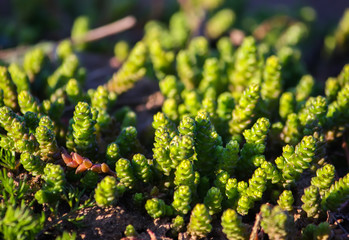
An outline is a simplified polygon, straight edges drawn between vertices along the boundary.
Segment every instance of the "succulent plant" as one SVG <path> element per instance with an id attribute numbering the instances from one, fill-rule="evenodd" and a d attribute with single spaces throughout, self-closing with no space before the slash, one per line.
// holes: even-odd
<path id="1" fill-rule="evenodd" d="M 106 176 L 97 186 L 95 193 L 95 199 L 98 206 L 105 207 L 116 203 L 117 197 L 117 183 L 115 178 L 111 176 Z"/>
<path id="2" fill-rule="evenodd" d="M 198 237 L 200 238 L 204 237 L 209 233 L 211 232 L 212 228 L 211 222 L 211 218 L 207 209 L 205 205 L 203 204 L 197 204 L 193 209 L 190 218 L 190 222 L 189 222 L 187 230 L 190 235 L 194 237 Z"/>
<path id="3" fill-rule="evenodd" d="M 149 215 L 146 221 L 159 218 L 150 229 L 166 224 L 167 237 L 199 239 L 206 237 L 214 239 L 225 234 L 227 239 L 241 239 L 256 238 L 257 231 L 269 239 L 327 239 L 338 233 L 331 217 L 325 221 L 325 212 L 333 216 L 349 198 L 348 175 L 344 164 L 347 153 L 349 110 L 349 64 L 345 65 L 338 76 L 328 78 L 323 89 L 305 69 L 302 41 L 307 34 L 313 34 L 310 28 L 315 16 L 310 8 L 301 9 L 299 16 L 270 18 L 260 25 L 252 18 L 244 19 L 238 10 L 231 11 L 223 0 L 181 1 L 181 9 L 172 16 L 163 16 L 170 21 L 168 26 L 156 20 L 146 23 L 144 38 L 132 47 L 124 40 L 115 45 L 116 64 L 122 64 L 107 83 L 87 89 L 84 80 L 88 72 L 82 67 L 84 55 L 76 52 L 86 47 L 85 37 L 90 19 L 84 16 L 77 19 L 72 31 L 72 37 L 59 43 L 53 54 L 47 55 L 47 49 L 40 45 L 25 53 L 23 64 L 7 62 L 0 69 L 0 196 L 0 236 L 6 239 L 54 238 L 59 233 L 58 239 L 75 239 L 77 234 L 61 233 L 67 224 L 78 231 L 83 217 L 80 212 L 92 210 L 97 205 L 97 211 L 118 204 Z M 134 103 L 125 101 L 134 92 L 119 96 L 134 87 L 142 78 L 157 80 L 151 84 L 159 85 L 160 92 L 148 97 L 138 96 Z M 131 217 L 118 236 L 133 239 L 144 237 L 143 230 Z M 332 40 L 336 49 L 347 40 L 345 17 Z M 240 32 L 233 30 L 229 36 L 218 38 L 232 28 L 235 17 L 242 32 L 255 35 L 237 39 Z M 152 123 L 143 120 L 145 110 L 147 114 L 154 114 Z M 150 81 L 146 80 L 136 86 L 135 93 Z M 40 219 L 29 209 L 45 212 Z M 294 215 L 301 217 L 295 229 Z M 255 216 L 257 221 L 253 229 L 251 219 Z M 147 102 L 138 105 L 138 98 Z M 155 234 L 149 229 L 150 238 Z"/>
<path id="4" fill-rule="evenodd" d="M 246 239 L 246 230 L 243 225 L 241 219 L 238 215 L 235 210 L 231 209 L 228 209 L 223 212 L 221 219 L 221 224 L 223 228 L 223 234 L 224 232 L 229 240 L 233 239 L 242 240 Z"/>

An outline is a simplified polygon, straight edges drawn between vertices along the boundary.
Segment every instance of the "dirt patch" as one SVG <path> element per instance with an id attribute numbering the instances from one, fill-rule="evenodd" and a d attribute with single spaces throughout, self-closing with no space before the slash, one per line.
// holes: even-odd
<path id="1" fill-rule="evenodd" d="M 126 209 L 122 204 L 115 207 L 105 208 L 93 207 L 84 209 L 78 213 L 78 216 L 86 216 L 82 222 L 83 226 L 78 232 L 80 239 L 89 240 L 101 239 L 110 240 L 120 239 L 125 237 L 124 232 L 127 225 L 132 224 L 139 234 L 138 238 L 146 240 L 151 239 L 147 231 L 148 229 L 156 235 L 157 239 L 172 239 L 165 236 L 168 231 L 169 231 L 170 227 L 169 219 L 161 219 L 153 220 L 149 217 L 138 210 L 131 211 Z"/>

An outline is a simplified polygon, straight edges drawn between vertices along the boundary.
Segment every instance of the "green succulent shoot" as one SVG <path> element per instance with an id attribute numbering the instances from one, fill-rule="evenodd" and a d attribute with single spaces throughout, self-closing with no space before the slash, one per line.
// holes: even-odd
<path id="1" fill-rule="evenodd" d="M 211 218 L 209 214 L 208 210 L 204 204 L 196 204 L 192 211 L 190 218 L 189 225 L 188 223 L 187 229 L 188 233 L 193 237 L 201 238 L 204 237 L 211 232 L 212 228 L 211 222 Z"/>

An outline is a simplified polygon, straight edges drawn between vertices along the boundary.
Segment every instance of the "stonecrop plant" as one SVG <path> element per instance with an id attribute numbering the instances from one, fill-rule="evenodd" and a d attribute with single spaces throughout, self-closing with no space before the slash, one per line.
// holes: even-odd
<path id="1" fill-rule="evenodd" d="M 0 197 L 0 232 L 3 239 L 34 239 L 45 234 L 45 218 L 67 220 L 79 227 L 79 220 L 72 216 L 78 211 L 88 207 L 97 206 L 102 209 L 126 203 L 131 205 L 149 219 L 165 219 L 172 229 L 165 234 L 176 239 L 216 239 L 220 236 L 229 239 L 256 239 L 262 235 L 266 239 L 330 239 L 335 233 L 336 224 L 328 216 L 336 216 L 347 206 L 349 198 L 349 174 L 344 160 L 349 158 L 348 142 L 349 102 L 349 64 L 344 66 L 338 76 L 331 77 L 323 84 L 319 84 L 307 71 L 300 60 L 302 37 L 310 28 L 309 22 L 299 20 L 279 32 L 277 37 L 272 34 L 264 40 L 251 35 L 244 37 L 240 44 L 233 44 L 226 34 L 236 19 L 236 14 L 230 9 L 218 9 L 208 1 L 190 1 L 190 6 L 195 16 L 204 11 L 210 13 L 203 27 L 206 36 L 197 36 L 192 29 L 196 22 L 189 22 L 185 11 L 179 11 L 170 18 L 169 27 L 154 20 L 146 23 L 144 37 L 130 49 L 127 42 L 118 42 L 115 47 L 115 55 L 122 64 L 109 80 L 95 89 L 86 89 L 84 84 L 87 72 L 77 54 L 85 45 L 62 41 L 56 49 L 54 60 L 50 59 L 40 47 L 27 52 L 22 63 L 0 66 Z M 131 107 L 118 105 L 118 97 L 134 87 L 145 77 L 155 79 L 165 100 L 153 117 L 151 126 L 141 138 L 137 122 L 143 121 Z M 121 234 L 128 239 L 137 239 L 142 229 L 130 221 Z M 82 17 L 73 29 L 76 40 L 88 23 Z M 58 239 L 75 239 L 77 233 L 64 232 Z M 66 208 L 67 215 L 62 214 L 62 208 Z M 296 222 L 295 215 L 303 219 Z"/>

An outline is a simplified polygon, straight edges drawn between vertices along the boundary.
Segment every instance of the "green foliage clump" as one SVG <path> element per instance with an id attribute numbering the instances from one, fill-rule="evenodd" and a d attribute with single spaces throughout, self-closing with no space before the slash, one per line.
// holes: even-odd
<path id="1" fill-rule="evenodd" d="M 191 236 L 200 238 L 204 237 L 209 233 L 210 233 L 212 229 L 211 220 L 208 210 L 204 204 L 196 204 L 192 211 L 187 229 L 188 232 Z"/>
<path id="2" fill-rule="evenodd" d="M 45 220 L 45 216 L 43 212 L 41 216 L 37 216 L 32 213 L 31 209 L 24 205 L 26 204 L 22 204 L 16 207 L 9 204 L 6 210 L 0 221 L 0 231 L 4 239 L 16 239 L 20 240 L 29 239 L 35 239 L 36 235 L 43 229 Z"/>
<path id="3" fill-rule="evenodd" d="M 110 176 L 106 176 L 97 186 L 94 197 L 98 206 L 104 207 L 115 204 L 117 199 L 117 182 L 115 178 Z"/>
<path id="4" fill-rule="evenodd" d="M 328 107 L 328 111 L 326 115 L 327 118 L 329 118 L 329 123 L 327 123 L 331 126 L 333 126 L 337 124 L 343 124 L 348 118 L 349 113 L 348 112 L 349 100 L 348 102 L 349 88 L 349 84 L 347 84 L 338 92 L 336 100 L 329 105 Z"/>
<path id="5" fill-rule="evenodd" d="M 246 239 L 246 230 L 243 225 L 241 219 L 238 215 L 235 210 L 231 209 L 228 209 L 223 212 L 221 219 L 221 224 L 223 228 L 222 232 L 223 231 L 229 240 L 235 239 L 238 240 L 242 240 Z"/>
<path id="6" fill-rule="evenodd" d="M 237 179 L 235 178 L 229 178 L 225 186 L 225 194 L 227 198 L 227 205 L 231 207 L 234 206 L 239 196 L 238 185 Z"/>
<path id="7" fill-rule="evenodd" d="M 214 125 L 211 123 L 210 118 L 207 112 L 203 111 L 204 112 L 199 112 L 195 118 L 196 125 L 195 132 L 196 130 L 195 144 L 195 148 L 197 155 L 197 159 L 196 166 L 204 173 L 209 173 L 214 167 L 217 162 L 217 159 L 215 150 L 217 146 L 222 145 L 222 139 L 215 130 Z"/>
<path id="8" fill-rule="evenodd" d="M 129 54 L 128 58 L 124 63 L 119 71 L 113 75 L 112 79 L 107 83 L 108 90 L 113 91 L 117 93 L 121 93 L 126 91 L 133 87 L 133 85 L 145 75 L 146 71 L 144 65 L 146 60 L 147 50 L 146 45 L 142 42 L 138 42 L 133 48 Z"/>
<path id="9" fill-rule="evenodd" d="M 283 155 L 275 160 L 278 168 L 283 170 L 282 174 L 285 184 L 290 184 L 299 178 L 300 174 L 306 169 L 309 168 L 314 158 L 316 147 L 316 139 L 312 136 L 306 136 L 297 144 L 295 150 L 291 145 L 286 145 L 283 149 Z"/>
<path id="10" fill-rule="evenodd" d="M 164 201 L 161 199 L 155 198 L 153 198 L 146 201 L 145 208 L 149 215 L 153 218 L 158 218 L 164 216 L 168 216 L 173 214 L 173 210 L 171 206 L 166 205 Z"/>
<path id="11" fill-rule="evenodd" d="M 198 88 L 203 94 L 207 92 L 209 88 L 212 88 L 219 92 L 223 89 L 224 83 L 219 77 L 220 76 L 220 72 L 218 59 L 214 58 L 207 58 L 205 62 L 203 68 L 203 78 L 200 83 L 198 87 Z"/>
<path id="12" fill-rule="evenodd" d="M 342 178 L 332 184 L 328 190 L 322 198 L 322 200 L 321 205 L 322 205 L 324 209 L 328 209 L 334 211 L 343 203 L 349 198 L 349 188 L 348 184 L 349 180 L 349 173 Z"/>
<path id="13" fill-rule="evenodd" d="M 304 189 L 304 194 L 301 199 L 304 204 L 302 205 L 302 209 L 306 212 L 308 217 L 312 217 L 317 218 L 319 217 L 320 205 L 320 197 L 319 190 L 318 188 L 314 186 L 307 187 L 309 188 Z"/>
<path id="14" fill-rule="evenodd" d="M 217 38 L 220 36 L 229 29 L 234 22 L 235 18 L 235 13 L 230 9 L 223 9 L 219 11 L 215 14 L 215 15 L 210 18 L 205 27 L 206 27 L 206 34 L 211 38 Z"/>
<path id="15" fill-rule="evenodd" d="M 116 43 L 114 47 L 114 54 L 118 61 L 119 60 L 120 62 L 124 62 L 127 58 L 128 57 L 130 48 L 128 43 L 125 41 L 120 41 Z"/>
<path id="16" fill-rule="evenodd" d="M 24 90 L 20 92 L 18 96 L 18 103 L 20 107 L 22 113 L 24 114 L 27 112 L 31 112 L 38 113 L 40 112 L 39 105 L 38 101 L 33 97 L 29 91 Z"/>
<path id="17" fill-rule="evenodd" d="M 28 152 L 23 152 L 20 157 L 20 161 L 26 171 L 27 171 L 34 175 L 38 175 L 42 174 L 45 166 L 43 161 L 40 160 L 40 158 Z"/>
<path id="18" fill-rule="evenodd" d="M 243 96 L 249 97 L 251 101 L 249 101 L 245 98 L 243 102 L 240 100 L 239 104 L 242 109 L 244 109 L 240 111 L 245 111 L 247 107 L 246 104 L 255 104 L 259 97 L 259 90 L 260 76 L 260 72 L 258 68 L 258 63 L 257 48 L 255 40 L 253 37 L 246 37 L 238 50 L 236 54 L 235 65 L 235 69 L 230 79 L 233 89 L 233 95 L 238 98 L 240 97 L 244 89 L 250 84 L 257 84 L 252 87 L 250 87 L 248 91 L 243 93 Z M 245 114 L 246 118 L 250 118 L 249 117 L 248 113 Z M 252 110 L 253 107 L 247 108 Z M 248 101 L 245 103 L 246 100 Z M 234 114 L 233 117 L 234 120 Z"/>
<path id="19" fill-rule="evenodd" d="M 11 80 L 7 71 L 7 68 L 2 66 L 0 68 L 0 89 L 4 90 L 3 91 L 3 101 L 5 105 L 11 108 L 15 109 L 17 106 L 17 95 L 16 88 L 14 84 Z"/>
<path id="20" fill-rule="evenodd" d="M 162 79 L 167 75 L 171 73 L 174 59 L 174 54 L 171 50 L 167 52 L 163 50 L 161 45 L 159 41 L 152 41 L 154 42 L 149 43 L 149 52 L 150 58 L 152 62 L 155 74 L 158 79 Z"/>
<path id="21" fill-rule="evenodd" d="M 316 187 L 318 188 L 321 195 L 323 196 L 330 187 L 334 180 L 335 173 L 335 169 L 333 165 L 329 164 L 326 164 L 326 165 L 316 171 L 316 176 L 311 179 L 311 185 Z"/>
<path id="22" fill-rule="evenodd" d="M 71 35 L 72 39 L 77 43 L 75 45 L 78 50 L 82 50 L 86 48 L 86 43 L 83 43 L 83 39 L 85 36 L 85 35 L 89 29 L 89 18 L 86 16 L 79 16 L 79 17 L 75 19 L 71 32 Z"/>
<path id="23" fill-rule="evenodd" d="M 178 215 L 174 218 L 173 218 L 171 226 L 172 230 L 173 233 L 175 234 L 181 232 L 185 226 L 185 221 L 183 217 L 179 215 Z"/>
<path id="24" fill-rule="evenodd" d="M 123 185 L 131 189 L 135 186 L 136 182 L 135 176 L 134 175 L 132 166 L 129 160 L 122 158 L 121 158 L 116 162 L 115 167 L 118 178 Z"/>
<path id="25" fill-rule="evenodd" d="M 137 154 L 133 156 L 132 161 L 132 166 L 134 170 L 135 174 L 139 180 L 144 181 L 142 182 L 148 183 L 150 182 L 152 178 L 152 174 L 153 174 L 149 164 L 148 163 L 148 162 L 144 155 L 140 154 Z"/>
<path id="26" fill-rule="evenodd" d="M 70 102 L 75 105 L 79 102 L 84 100 L 84 97 L 82 89 L 79 82 L 75 79 L 73 78 L 69 80 L 66 86 L 65 91 Z"/>
<path id="27" fill-rule="evenodd" d="M 73 46 L 71 41 L 67 39 L 65 39 L 60 42 L 57 47 L 56 52 L 60 60 L 64 60 L 67 57 L 73 53 Z"/>
<path id="28" fill-rule="evenodd" d="M 179 213 L 183 215 L 185 215 L 191 210 L 191 206 L 190 206 L 192 199 L 192 193 L 190 187 L 187 185 L 180 185 L 176 190 L 174 193 L 174 200 L 172 203 L 173 208 Z"/>
<path id="29" fill-rule="evenodd" d="M 180 163 L 175 172 L 174 184 L 177 186 L 184 185 L 188 186 L 192 188 L 194 187 L 195 181 L 195 175 L 192 163 L 188 160 L 185 160 Z"/>
<path id="30" fill-rule="evenodd" d="M 295 97 L 297 102 L 301 102 L 304 101 L 309 97 L 313 90 L 314 82 L 314 78 L 310 75 L 304 75 L 300 80 L 295 90 Z"/>
<path id="31" fill-rule="evenodd" d="M 295 98 L 293 93 L 291 92 L 283 92 L 281 96 L 279 102 L 279 114 L 282 119 L 287 119 L 288 115 L 295 112 Z"/>
<path id="32" fill-rule="evenodd" d="M 140 150 L 140 144 L 138 139 L 137 138 L 137 132 L 136 128 L 132 126 L 128 126 L 128 127 L 122 129 L 115 142 L 119 147 L 120 149 L 120 154 L 123 156 L 127 156 L 132 153 Z"/>
<path id="33" fill-rule="evenodd" d="M 42 48 L 37 47 L 27 52 L 24 57 L 23 63 L 23 67 L 28 76 L 29 80 L 33 82 L 34 79 L 40 83 L 43 81 L 39 81 L 42 76 L 46 74 L 44 74 L 45 68 L 45 60 L 47 60 L 47 57 L 46 57 L 44 52 Z"/>
<path id="34" fill-rule="evenodd" d="M 36 200 L 41 204 L 46 203 L 52 204 L 58 201 L 59 200 L 59 196 L 63 191 L 64 186 L 66 182 L 64 171 L 62 167 L 58 165 L 50 163 L 47 163 L 44 169 L 43 179 L 45 180 L 45 185 L 44 183 L 43 188 L 36 192 L 35 195 Z"/>
<path id="35" fill-rule="evenodd" d="M 170 157 L 170 153 L 169 146 L 172 139 L 170 131 L 167 127 L 163 126 L 158 126 L 160 127 L 156 128 L 155 135 L 155 141 L 153 150 L 154 154 L 154 159 L 157 163 L 158 167 L 165 175 L 169 175 L 171 171 L 171 167 L 172 163 Z"/>
<path id="36" fill-rule="evenodd" d="M 16 86 L 17 92 L 20 93 L 21 91 L 25 91 L 30 90 L 30 85 L 28 77 L 24 71 L 18 65 L 14 63 L 13 63 L 8 67 L 8 71 L 11 76 L 11 78 L 13 82 Z"/>
<path id="37" fill-rule="evenodd" d="M 176 168 L 181 160 L 186 160 L 191 159 L 194 153 L 193 148 L 194 142 L 192 137 L 187 135 L 176 135 L 172 140 L 170 144 L 169 151 L 170 149 L 170 156 L 172 164 L 171 165 L 172 168 Z"/>
<path id="38" fill-rule="evenodd" d="M 253 207 L 254 202 L 259 200 L 261 199 L 263 194 L 266 189 L 266 175 L 265 171 L 261 168 L 257 168 L 254 172 L 252 176 L 249 180 L 249 182 L 248 187 L 244 189 L 238 201 L 237 212 L 241 214 L 241 215 L 245 215 L 248 213 L 249 209 Z"/>
<path id="39" fill-rule="evenodd" d="M 112 142 L 107 146 L 106 153 L 106 161 L 109 166 L 113 168 L 115 167 L 115 164 L 120 157 L 121 157 L 120 153 L 120 149 L 118 145 L 114 142 Z"/>
<path id="40" fill-rule="evenodd" d="M 277 202 L 278 204 L 283 210 L 288 211 L 292 211 L 293 208 L 294 198 L 291 191 L 289 190 L 284 190 L 280 195 L 278 200 Z"/>
<path id="41" fill-rule="evenodd" d="M 240 149 L 239 148 L 239 144 L 236 140 L 232 140 L 227 143 L 225 148 L 221 147 L 222 148 L 217 147 L 217 151 L 219 155 L 218 161 L 218 165 L 217 169 L 222 170 L 220 171 L 225 171 L 229 174 L 233 173 L 237 165 L 239 158 L 238 154 Z"/>
<path id="42" fill-rule="evenodd" d="M 270 56 L 266 61 L 265 68 L 263 72 L 263 80 L 264 80 L 261 86 L 261 96 L 265 103 L 265 107 L 268 109 L 273 109 L 277 103 L 277 101 L 282 90 L 281 68 L 281 64 L 276 56 Z"/>
<path id="43" fill-rule="evenodd" d="M 58 147 L 55 137 L 55 135 L 53 131 L 45 126 L 41 125 L 40 126 L 41 121 L 36 129 L 35 135 L 38 142 L 40 151 L 41 159 L 46 160 L 51 160 L 56 156 L 57 158 L 57 154 L 59 150 Z"/>
<path id="44" fill-rule="evenodd" d="M 223 199 L 223 197 L 219 189 L 215 187 L 213 187 L 209 189 L 204 199 L 204 203 L 208 210 L 210 215 L 213 215 L 221 211 L 222 209 L 221 203 Z"/>
<path id="45" fill-rule="evenodd" d="M 282 139 L 285 143 L 294 145 L 298 143 L 300 139 L 299 139 L 301 135 L 300 132 L 301 125 L 299 119 L 298 120 L 298 115 L 294 113 L 289 113 L 291 114 L 288 114 L 285 125 L 283 128 L 281 137 Z"/>
<path id="46" fill-rule="evenodd" d="M 284 211 L 278 206 L 276 206 L 272 208 L 268 205 L 267 206 L 266 204 L 261 206 L 261 212 L 262 216 L 261 225 L 263 229 L 268 235 L 270 239 L 291 239 L 295 229 L 293 217 L 288 214 L 288 213 Z"/>
<path id="47" fill-rule="evenodd" d="M 330 238 L 331 234 L 331 228 L 328 222 L 322 222 L 317 226 L 313 224 L 308 224 L 302 231 L 302 240 L 308 240 L 315 239 L 326 240 Z"/>
<path id="48" fill-rule="evenodd" d="M 130 224 L 128 225 L 127 225 L 124 233 L 126 237 L 136 237 L 137 233 L 134 227 L 132 227 L 134 226 Z"/>
<path id="49" fill-rule="evenodd" d="M 80 67 L 79 65 L 79 61 L 78 57 L 74 54 L 71 54 L 65 58 L 60 66 L 55 70 L 53 74 L 49 76 L 47 80 L 47 84 L 46 93 L 49 94 L 56 94 L 62 90 L 61 88 L 65 86 L 68 82 L 70 79 L 75 78 L 81 83 L 84 81 L 86 73 L 84 68 Z"/>
<path id="50" fill-rule="evenodd" d="M 79 102 L 75 108 L 72 127 L 72 133 L 74 145 L 74 150 L 78 152 L 85 155 L 91 155 L 96 152 L 96 142 L 95 127 L 96 121 L 91 110 L 90 106 L 85 102 Z"/>
<path id="51" fill-rule="evenodd" d="M 176 61 L 176 66 L 179 78 L 183 83 L 185 87 L 187 90 L 191 90 L 195 88 L 195 85 L 196 87 L 198 83 L 197 77 L 199 74 L 198 70 L 189 53 L 187 50 L 182 50 L 177 54 Z"/>
<path id="52" fill-rule="evenodd" d="M 260 88 L 259 85 L 252 85 L 244 91 L 238 103 L 235 107 L 232 113 L 232 118 L 230 122 L 229 123 L 229 129 L 230 133 L 233 137 L 237 137 L 239 140 L 239 136 L 245 128 L 249 125 L 254 114 L 254 110 L 259 99 Z"/>
<path id="53" fill-rule="evenodd" d="M 260 163 L 254 159 L 263 154 L 266 148 L 265 143 L 268 131 L 270 127 L 270 123 L 268 119 L 264 118 L 260 118 L 252 127 L 251 129 L 246 129 L 243 133 L 244 139 L 245 137 L 246 142 L 241 150 L 239 162 L 240 164 L 241 162 L 240 169 L 243 169 L 245 167 L 244 171 L 248 171 L 247 169 L 254 165 L 259 167 Z"/>

